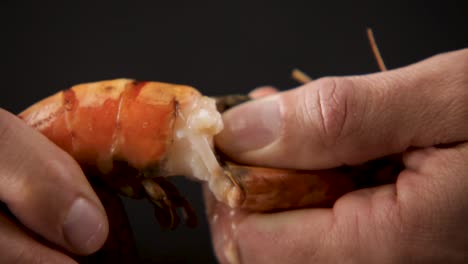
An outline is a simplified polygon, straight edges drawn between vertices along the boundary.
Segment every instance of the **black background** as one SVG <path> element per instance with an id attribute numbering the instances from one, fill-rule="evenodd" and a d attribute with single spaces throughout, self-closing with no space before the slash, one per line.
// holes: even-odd
<path id="1" fill-rule="evenodd" d="M 378 70 L 369 46 L 365 32 L 366 27 L 372 27 L 387 66 L 391 69 L 409 64 L 438 53 L 468 47 L 468 5 L 462 1 L 441 4 L 435 1 L 265 1 L 133 1 L 4 1 L 0 2 L 1 14 L 1 85 L 0 107 L 16 113 L 43 97 L 78 83 L 123 77 L 189 84 L 209 95 L 244 93 L 257 86 L 269 84 L 285 89 L 297 85 L 290 77 L 290 71 L 297 66 L 315 78 L 322 76 L 362 74 Z M 147 202 L 125 200 L 137 240 L 140 254 L 147 262 L 159 260 L 163 263 L 215 263 L 205 222 L 198 228 L 193 230 L 183 227 L 173 232 L 162 232 L 154 221 L 152 210 Z M 199 216 L 204 217 L 199 185 L 179 180 L 178 184 L 195 206 Z"/>

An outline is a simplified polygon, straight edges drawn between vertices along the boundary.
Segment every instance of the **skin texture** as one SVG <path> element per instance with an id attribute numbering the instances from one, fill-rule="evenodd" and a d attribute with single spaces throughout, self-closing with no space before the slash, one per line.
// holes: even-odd
<path id="1" fill-rule="evenodd" d="M 0 109 L 0 250 L 0 263 L 77 263 L 72 259 L 62 252 L 75 255 L 86 255 L 97 251 L 105 242 L 108 232 L 108 225 L 105 210 L 77 163 L 67 154 L 38 132 L 28 126 L 22 121 L 12 114 Z"/>
<path id="2" fill-rule="evenodd" d="M 217 202 L 206 191 L 207 209 L 216 254 L 221 263 L 466 263 L 468 259 L 468 197 L 466 193 L 468 180 L 468 49 L 438 55 L 410 66 L 386 72 L 361 76 L 324 78 L 286 92 L 255 90 L 261 98 L 232 109 L 224 114 L 225 129 L 216 139 L 217 146 L 233 159 L 247 164 L 298 169 L 321 169 L 358 164 L 390 154 L 402 153 L 405 168 L 398 176 L 397 183 L 351 192 L 338 199 L 332 208 L 324 209 L 313 208 L 266 214 L 253 213 L 232 210 Z"/>

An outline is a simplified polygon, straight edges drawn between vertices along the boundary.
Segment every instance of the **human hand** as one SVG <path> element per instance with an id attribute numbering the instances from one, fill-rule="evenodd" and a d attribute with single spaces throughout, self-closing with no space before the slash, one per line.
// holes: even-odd
<path id="1" fill-rule="evenodd" d="M 468 49 L 439 55 L 410 66 L 386 72 L 362 76 L 320 79 L 293 90 L 271 95 L 232 109 L 224 114 L 225 129 L 216 139 L 218 147 L 235 160 L 248 164 L 299 169 L 321 169 L 358 164 L 394 153 L 403 153 L 404 170 L 399 174 L 396 183 L 352 192 L 343 196 L 329 209 L 314 208 L 267 214 L 234 211 L 217 202 L 207 192 L 207 207 L 216 255 L 222 263 L 435 263 L 466 263 L 468 259 L 468 194 L 468 73 Z"/>
<path id="2" fill-rule="evenodd" d="M 91 254 L 100 248 L 105 241 L 108 233 L 108 224 L 104 209 L 85 177 L 77 163 L 67 154 L 49 141 L 45 137 L 28 126 L 18 118 L 4 110 L 0 109 L 0 205 L 4 204 L 10 210 L 0 210 L 0 263 L 77 263 L 63 252 L 80 255 Z"/>

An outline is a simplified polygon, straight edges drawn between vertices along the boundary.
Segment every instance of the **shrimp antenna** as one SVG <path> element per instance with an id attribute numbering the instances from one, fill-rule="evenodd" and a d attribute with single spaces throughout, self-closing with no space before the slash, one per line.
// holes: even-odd
<path id="1" fill-rule="evenodd" d="M 305 73 L 302 71 L 296 68 L 292 70 L 292 75 L 291 75 L 293 79 L 302 84 L 305 84 L 312 81 L 313 79 Z"/>
<path id="2" fill-rule="evenodd" d="M 371 28 L 367 28 L 367 34 L 372 51 L 374 55 L 374 57 L 377 63 L 380 70 L 381 71 L 387 71 L 387 68 L 382 57 L 376 42 L 375 39 L 373 32 Z M 312 81 L 313 79 L 305 73 L 296 67 L 292 72 L 292 78 L 298 82 L 302 84 L 305 84 Z"/>
<path id="3" fill-rule="evenodd" d="M 386 71 L 387 69 L 383 60 L 380 52 L 376 43 L 373 32 L 371 28 L 367 28 L 367 33 L 370 45 L 375 58 L 377 62 L 378 66 L 381 71 Z"/>

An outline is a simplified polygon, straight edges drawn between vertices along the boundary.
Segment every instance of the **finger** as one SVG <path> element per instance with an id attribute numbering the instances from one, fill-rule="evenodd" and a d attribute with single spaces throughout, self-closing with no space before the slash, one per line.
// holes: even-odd
<path id="1" fill-rule="evenodd" d="M 413 151 L 405 154 L 404 161 L 408 168 L 401 173 L 396 183 L 352 192 L 338 199 L 332 209 L 308 209 L 269 214 L 247 214 L 237 217 L 230 209 L 210 198 L 209 217 L 215 251 L 221 263 L 340 263 L 344 260 L 361 263 L 378 263 L 385 259 L 389 263 L 396 263 L 409 259 L 418 263 L 437 262 L 462 263 L 467 258 L 468 228 L 465 220 L 468 216 L 468 203 L 466 196 L 468 169 L 468 142 L 449 149 L 441 149 L 431 148 Z"/>
<path id="2" fill-rule="evenodd" d="M 249 214 L 238 209 L 232 209 L 225 204 L 217 201 L 205 183 L 203 186 L 203 191 L 206 208 L 207 219 L 211 230 L 211 234 L 215 253 L 220 263 L 231 263 L 229 264 L 241 263 L 240 260 L 239 249 L 237 243 L 237 225 Z"/>
<path id="3" fill-rule="evenodd" d="M 262 86 L 256 88 L 249 93 L 249 97 L 256 99 L 257 99 L 271 95 L 279 92 L 279 90 L 271 86 Z"/>
<path id="4" fill-rule="evenodd" d="M 30 128 L 20 120 L 6 111 L 0 110 L 0 200 L 4 202 L 15 216 L 28 228 L 52 242 L 72 252 L 79 254 L 89 254 L 100 248 L 106 239 L 108 231 L 108 226 L 105 212 L 98 198 L 93 191 L 77 163 L 68 155 L 50 142 L 43 136 Z"/>
<path id="5" fill-rule="evenodd" d="M 327 239 L 335 236 L 332 231 L 333 215 L 331 209 L 318 209 L 296 210 L 278 213 L 252 214 L 229 208 L 225 205 L 215 201 L 209 220 L 215 253 L 220 263 L 330 263 L 330 259 L 321 259 L 316 256 L 317 251 L 322 248 L 332 250 L 336 249 Z M 338 253 L 345 253 L 345 248 L 341 247 L 334 255 L 338 256 Z"/>
<path id="6" fill-rule="evenodd" d="M 208 219 L 215 253 L 220 263 L 306 263 L 313 262 L 316 249 L 331 246 L 323 244 L 328 236 L 332 236 L 332 225 L 335 219 L 331 209 L 318 209 L 296 210 L 278 213 L 253 213 L 231 208 L 215 199 L 207 187 L 205 185 L 204 192 Z M 319 263 L 330 263 L 322 259 Z M 330 247 L 330 251 L 335 250 Z"/>
<path id="7" fill-rule="evenodd" d="M 97 184 L 92 187 L 106 209 L 109 225 L 109 234 L 105 243 L 98 252 L 88 256 L 81 256 L 74 259 L 80 263 L 139 263 L 136 245 L 127 214 L 122 201 L 118 195 L 102 185 Z"/>
<path id="8" fill-rule="evenodd" d="M 337 78 L 327 78 L 312 82 L 296 89 L 250 102 L 227 111 L 224 115 L 225 128 L 216 139 L 217 146 L 224 152 L 236 160 L 245 163 L 267 166 L 307 169 L 318 169 L 334 167 L 344 164 L 356 164 L 390 154 L 402 152 L 411 146 L 423 147 L 443 143 L 462 141 L 468 139 L 468 103 L 468 76 L 466 72 L 468 68 L 468 49 L 436 56 L 420 63 L 397 70 L 364 76 Z"/>
<path id="9" fill-rule="evenodd" d="M 468 228 L 463 220 L 468 218 L 468 202 L 466 192 L 468 185 L 468 142 L 449 148 L 428 148 L 409 152 L 404 155 L 404 163 L 408 169 L 402 172 L 396 183 L 399 203 L 401 204 L 401 214 L 405 216 L 403 220 L 409 225 L 420 230 L 421 239 L 428 239 L 424 235 L 425 229 L 432 226 L 449 228 L 429 230 L 443 243 L 452 243 L 456 242 L 460 245 L 467 245 L 468 241 Z M 466 254 L 466 246 L 463 249 Z"/>
<path id="10" fill-rule="evenodd" d="M 367 262 L 362 260 L 373 260 L 391 259 L 393 250 L 397 250 L 397 246 L 390 243 L 382 243 L 394 239 L 390 234 L 395 231 L 396 222 L 395 197 L 394 185 L 387 185 L 376 188 L 359 190 L 344 196 L 337 202 L 333 209 L 306 209 L 289 211 L 277 213 L 249 214 L 241 218 L 233 218 L 226 207 L 218 204 L 212 214 L 217 216 L 217 222 L 211 222 L 212 238 L 216 254 L 221 263 L 237 263 L 228 260 L 233 253 L 237 252 L 238 263 L 341 263 L 345 259 L 354 262 Z M 233 226 L 237 227 L 234 232 L 225 227 Z"/>
<path id="11" fill-rule="evenodd" d="M 36 241 L 25 232 L 15 225 L 13 221 L 0 212 L 0 235 L 0 263 L 55 263 L 59 264 L 72 263 L 77 263 L 64 254 L 56 250 L 50 248 Z"/>

